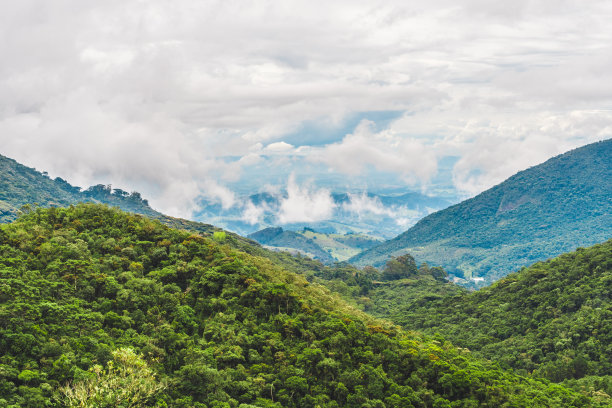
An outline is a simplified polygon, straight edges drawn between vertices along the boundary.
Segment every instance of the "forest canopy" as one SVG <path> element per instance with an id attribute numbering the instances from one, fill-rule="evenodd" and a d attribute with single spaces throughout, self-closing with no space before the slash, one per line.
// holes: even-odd
<path id="1" fill-rule="evenodd" d="M 11 224 L 0 226 L 0 347 L 4 352 L 0 360 L 0 405 L 17 407 L 70 406 L 66 387 L 86 386 L 93 376 L 122 375 L 110 368 L 128 349 L 133 363 L 144 369 L 154 391 L 146 395 L 146 406 L 199 407 L 406 407 L 605 406 L 593 399 L 546 381 L 515 375 L 446 342 L 409 333 L 359 312 L 322 287 L 288 271 L 265 258 L 249 255 L 230 247 L 224 241 L 166 227 L 159 222 L 99 205 L 84 204 L 68 208 L 37 209 Z"/>

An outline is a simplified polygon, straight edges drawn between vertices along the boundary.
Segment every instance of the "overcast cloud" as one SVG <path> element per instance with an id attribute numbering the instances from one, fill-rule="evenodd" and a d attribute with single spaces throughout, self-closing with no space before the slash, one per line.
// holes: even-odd
<path id="1" fill-rule="evenodd" d="M 238 183 L 255 192 L 271 181 L 249 170 L 258 165 L 300 174 L 318 166 L 331 173 L 367 181 L 372 171 L 387 172 L 403 180 L 408 188 L 428 189 L 443 156 L 459 156 L 452 175 L 455 186 L 465 196 L 476 194 L 522 169 L 582 144 L 612 137 L 612 1 L 427 1 L 279 1 L 60 0 L 22 0 L 4 3 L 0 19 L 0 153 L 84 187 L 96 183 L 110 183 L 122 189 L 141 191 L 154 207 L 174 215 L 189 216 L 199 195 L 220 200 L 226 208 L 235 205 L 237 194 L 227 186 Z M 349 129 L 346 123 L 365 112 L 395 112 L 384 123 L 366 115 Z M 317 186 L 303 187 L 293 179 L 293 197 L 320 191 Z M 326 192 L 311 204 L 324 208 Z M 326 130 L 321 137 L 307 132 L 318 127 Z M 261 214 L 253 207 L 247 216 L 256 220 Z M 292 218 L 292 208 L 287 207 L 280 216 Z"/>

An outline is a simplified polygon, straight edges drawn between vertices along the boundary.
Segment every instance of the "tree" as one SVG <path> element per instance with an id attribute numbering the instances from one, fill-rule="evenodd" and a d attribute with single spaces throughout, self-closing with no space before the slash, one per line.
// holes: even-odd
<path id="1" fill-rule="evenodd" d="M 156 380 L 154 372 L 143 359 L 141 355 L 137 354 L 130 348 L 121 348 L 112 352 L 113 360 L 108 362 L 106 369 L 99 365 L 94 365 L 89 371 L 92 375 L 86 379 L 72 384 L 68 384 L 59 390 L 64 394 L 66 405 L 71 408 L 117 407 L 132 408 L 151 406 L 149 403 L 154 396 L 165 388 L 165 384 Z"/>
<path id="2" fill-rule="evenodd" d="M 405 254 L 396 258 L 396 257 L 391 258 L 387 263 L 383 271 L 383 280 L 395 280 L 408 278 L 414 276 L 418 274 L 418 269 L 415 261 L 413 257 L 409 254 Z"/>
<path id="3" fill-rule="evenodd" d="M 441 281 L 445 281 L 448 277 L 448 276 L 447 272 L 441 267 L 437 266 L 429 269 L 429 273 L 437 280 Z"/>

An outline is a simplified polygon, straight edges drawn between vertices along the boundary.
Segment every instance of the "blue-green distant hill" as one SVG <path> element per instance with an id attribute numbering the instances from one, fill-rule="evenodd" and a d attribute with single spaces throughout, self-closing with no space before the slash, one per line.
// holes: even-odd
<path id="1" fill-rule="evenodd" d="M 580 246 L 587 246 L 608 240 L 612 235 L 612 140 L 606 140 L 579 148 L 553 158 L 541 164 L 520 172 L 498 185 L 470 199 L 428 216 L 399 236 L 353 257 L 350 261 L 357 265 L 383 265 L 388 258 L 408 252 L 418 261 L 442 266 L 451 274 L 471 280 L 475 279 L 481 285 L 490 283 L 521 267 L 571 251 Z"/>

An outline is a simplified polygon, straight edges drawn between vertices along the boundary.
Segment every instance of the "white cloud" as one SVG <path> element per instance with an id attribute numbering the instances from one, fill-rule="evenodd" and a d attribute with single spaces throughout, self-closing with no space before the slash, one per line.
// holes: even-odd
<path id="1" fill-rule="evenodd" d="M 264 152 L 269 154 L 280 153 L 286 153 L 291 152 L 294 148 L 294 146 L 283 141 L 279 142 L 272 143 L 266 146 L 263 150 Z"/>
<path id="2" fill-rule="evenodd" d="M 393 211 L 383 205 L 378 197 L 371 197 L 366 194 L 366 191 L 361 194 L 354 194 L 348 193 L 349 201 L 343 204 L 342 208 L 346 211 L 352 212 L 356 214 L 360 217 L 364 214 L 370 213 L 377 215 L 387 215 L 392 217 L 395 215 Z"/>
<path id="3" fill-rule="evenodd" d="M 235 194 L 231 190 L 224 186 L 220 185 L 213 181 L 209 181 L 206 186 L 206 188 L 202 191 L 202 195 L 213 202 L 217 202 L 221 203 L 223 209 L 228 209 L 233 207 L 236 203 L 236 199 Z"/>
<path id="4" fill-rule="evenodd" d="M 304 222 L 313 222 L 326 220 L 331 218 L 336 205 L 328 189 L 311 189 L 308 185 L 298 186 L 293 173 L 288 180 L 287 189 L 287 196 L 282 198 L 279 204 L 278 221 L 281 224 Z"/>
<path id="5" fill-rule="evenodd" d="M 198 194 L 218 197 L 227 207 L 234 204 L 222 185 L 242 181 L 257 190 L 268 181 L 243 169 L 264 164 L 264 153 L 291 165 L 296 155 L 322 164 L 342 174 L 357 175 L 367 182 L 371 169 L 400 175 L 409 184 L 428 183 L 436 172 L 436 159 L 450 153 L 461 157 L 455 169 L 455 183 L 465 194 L 473 194 L 519 170 L 567 149 L 612 135 L 612 46 L 612 3 L 604 0 L 522 1 L 507 2 L 434 0 L 430 2 L 345 0 L 315 4 L 300 0 L 273 3 L 257 0 L 247 4 L 221 1 L 110 0 L 102 2 L 25 0 L 4 4 L 0 19 L 0 149 L 0 153 L 83 186 L 100 182 L 141 191 L 156 208 L 187 217 Z M 365 122 L 325 146 L 311 146 L 285 137 L 310 120 L 343 128 L 343 120 L 355 112 L 401 111 L 407 114 L 381 132 Z"/>
<path id="6" fill-rule="evenodd" d="M 367 170 L 369 165 L 379 170 L 402 175 L 406 181 L 412 184 L 419 182 L 426 183 L 435 173 L 437 169 L 437 160 L 434 150 L 429 148 L 423 143 L 416 139 L 399 137 L 390 131 L 374 133 L 372 121 L 363 120 L 352 134 L 347 135 L 341 142 L 328 145 L 312 156 L 312 160 L 324 162 L 328 167 L 343 173 L 351 175 L 359 174 Z"/>
<path id="7" fill-rule="evenodd" d="M 385 206 L 378 197 L 370 197 L 364 192 L 360 194 L 349 194 L 349 201 L 343 204 L 342 209 L 357 214 L 359 218 L 371 214 L 379 216 L 386 216 L 392 218 L 398 226 L 406 228 L 412 225 L 421 218 L 431 212 L 430 208 L 422 210 L 418 208 L 411 209 L 406 206 L 401 206 L 395 205 L 389 206 Z"/>
<path id="8" fill-rule="evenodd" d="M 244 207 L 242 215 L 242 220 L 252 225 L 258 224 L 262 221 L 266 211 L 266 205 L 257 206 L 251 201 L 249 200 Z"/>
<path id="9" fill-rule="evenodd" d="M 612 110 L 578 110 L 565 113 L 543 111 L 535 113 L 499 112 L 488 110 L 475 117 L 470 111 L 454 114 L 446 114 L 435 129 L 436 136 L 431 148 L 441 156 L 447 155 L 460 157 L 453 169 L 453 180 L 456 187 L 464 197 L 472 196 L 503 181 L 517 172 L 543 162 L 552 157 L 585 144 L 612 137 Z M 419 118 L 409 116 L 392 124 L 397 132 L 420 132 L 423 127 L 427 126 L 431 116 Z"/>

